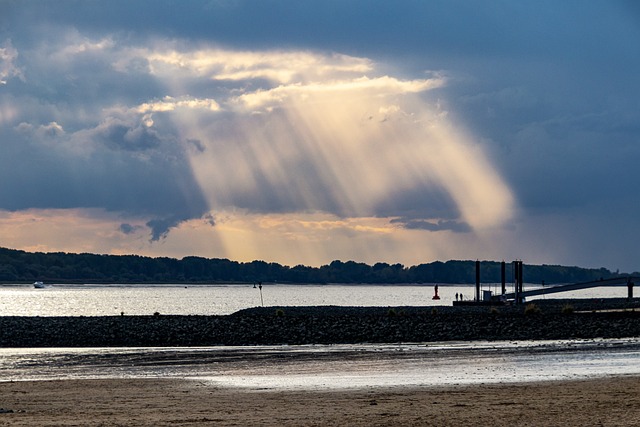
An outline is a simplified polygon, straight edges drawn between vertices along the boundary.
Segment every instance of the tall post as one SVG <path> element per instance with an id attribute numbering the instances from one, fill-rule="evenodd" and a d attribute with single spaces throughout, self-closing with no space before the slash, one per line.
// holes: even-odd
<path id="1" fill-rule="evenodd" d="M 629 279 L 627 283 L 628 291 L 628 301 L 632 301 L 633 299 L 633 291 L 634 283 Z"/>
<path id="2" fill-rule="evenodd" d="M 513 261 L 512 266 L 512 271 L 514 283 L 515 304 L 517 305 L 520 304 L 519 280 L 518 277 L 518 261 Z"/>
<path id="3" fill-rule="evenodd" d="M 501 264 L 501 287 L 502 295 L 506 294 L 506 264 L 504 260 L 503 260 Z"/>
<path id="4" fill-rule="evenodd" d="M 515 292 L 515 296 L 516 304 L 521 304 L 522 300 L 521 294 L 523 293 L 523 261 L 514 261 L 513 264 L 514 272 Z"/>
<path id="5" fill-rule="evenodd" d="M 478 259 L 476 262 L 476 294 L 475 299 L 478 303 L 480 300 L 480 262 Z"/>
<path id="6" fill-rule="evenodd" d="M 524 262 L 520 261 L 518 263 L 518 268 L 519 288 L 519 292 L 522 293 L 523 291 L 523 263 Z"/>

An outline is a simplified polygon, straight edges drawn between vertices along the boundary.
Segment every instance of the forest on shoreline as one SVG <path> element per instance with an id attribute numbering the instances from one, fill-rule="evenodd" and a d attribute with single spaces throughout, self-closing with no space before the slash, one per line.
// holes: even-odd
<path id="1" fill-rule="evenodd" d="M 155 258 L 136 255 L 105 255 L 85 253 L 80 254 L 57 252 L 53 253 L 29 252 L 0 247 L 0 283 L 20 283 L 36 281 L 44 281 L 50 283 L 208 283 L 245 283 L 249 282 L 306 283 L 322 284 L 331 283 L 355 284 L 359 283 L 380 284 L 425 283 L 475 283 L 475 261 L 466 260 L 436 261 L 408 267 L 400 264 L 377 263 L 373 265 L 351 261 L 335 261 L 319 267 L 298 265 L 292 267 L 258 260 L 250 262 L 239 262 L 225 259 L 190 256 L 179 259 L 164 257 Z M 554 265 L 530 265 L 524 264 L 524 280 L 528 283 L 575 283 L 617 277 L 618 273 L 604 268 L 592 269 Z M 481 261 L 481 282 L 486 283 L 499 283 L 501 279 L 501 261 Z M 512 263 L 506 262 L 506 281 L 512 282 Z"/>

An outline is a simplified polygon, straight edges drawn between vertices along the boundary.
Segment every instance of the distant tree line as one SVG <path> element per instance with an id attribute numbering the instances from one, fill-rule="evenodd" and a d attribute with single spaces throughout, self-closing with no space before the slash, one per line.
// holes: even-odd
<path id="1" fill-rule="evenodd" d="M 40 280 L 55 283 L 243 283 L 250 282 L 305 283 L 341 283 L 354 284 L 359 283 L 382 284 L 417 283 L 475 283 L 475 261 L 439 261 L 408 267 L 398 264 L 377 263 L 372 265 L 350 261 L 335 261 L 320 267 L 297 265 L 292 267 L 262 261 L 238 262 L 225 259 L 212 259 L 190 256 L 179 259 L 164 257 L 153 258 L 135 255 L 110 255 L 61 253 L 32 253 L 19 250 L 0 248 L 0 283 L 20 283 Z M 524 265 L 524 281 L 530 283 L 571 283 L 610 278 L 619 275 L 604 268 L 590 269 L 552 265 Z M 499 283 L 501 279 L 501 262 L 481 261 L 481 282 L 486 283 Z M 506 263 L 506 282 L 512 283 L 512 264 Z"/>

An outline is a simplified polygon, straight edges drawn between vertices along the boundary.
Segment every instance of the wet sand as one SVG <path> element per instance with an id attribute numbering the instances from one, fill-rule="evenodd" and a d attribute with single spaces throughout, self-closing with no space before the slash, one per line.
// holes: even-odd
<path id="1" fill-rule="evenodd" d="M 503 426 L 640 426 L 640 377 L 628 376 L 588 380 L 468 386 L 410 388 L 400 387 L 351 390 L 287 391 L 223 388 L 192 380 L 160 379 L 118 379 L 0 382 L 0 408 L 9 409 L 14 413 L 0 413 L 0 426 L 155 426 L 168 425 L 191 426 L 240 426 L 253 425 L 318 426 L 335 425 L 358 426 L 393 425 L 474 426 L 482 425 Z"/>

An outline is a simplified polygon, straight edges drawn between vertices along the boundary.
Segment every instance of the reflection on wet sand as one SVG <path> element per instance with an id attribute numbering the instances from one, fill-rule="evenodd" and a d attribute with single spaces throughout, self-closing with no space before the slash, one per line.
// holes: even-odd
<path id="1" fill-rule="evenodd" d="M 614 340 L 525 341 L 521 342 L 474 342 L 410 344 L 281 346 L 173 348 L 0 349 L 4 381 L 27 380 L 108 378 L 180 378 L 199 380 L 216 386 L 261 389 L 342 389 L 368 387 L 413 386 L 442 386 L 487 383 L 504 383 L 591 378 L 614 375 L 639 374 L 640 339 L 619 339 Z"/>

